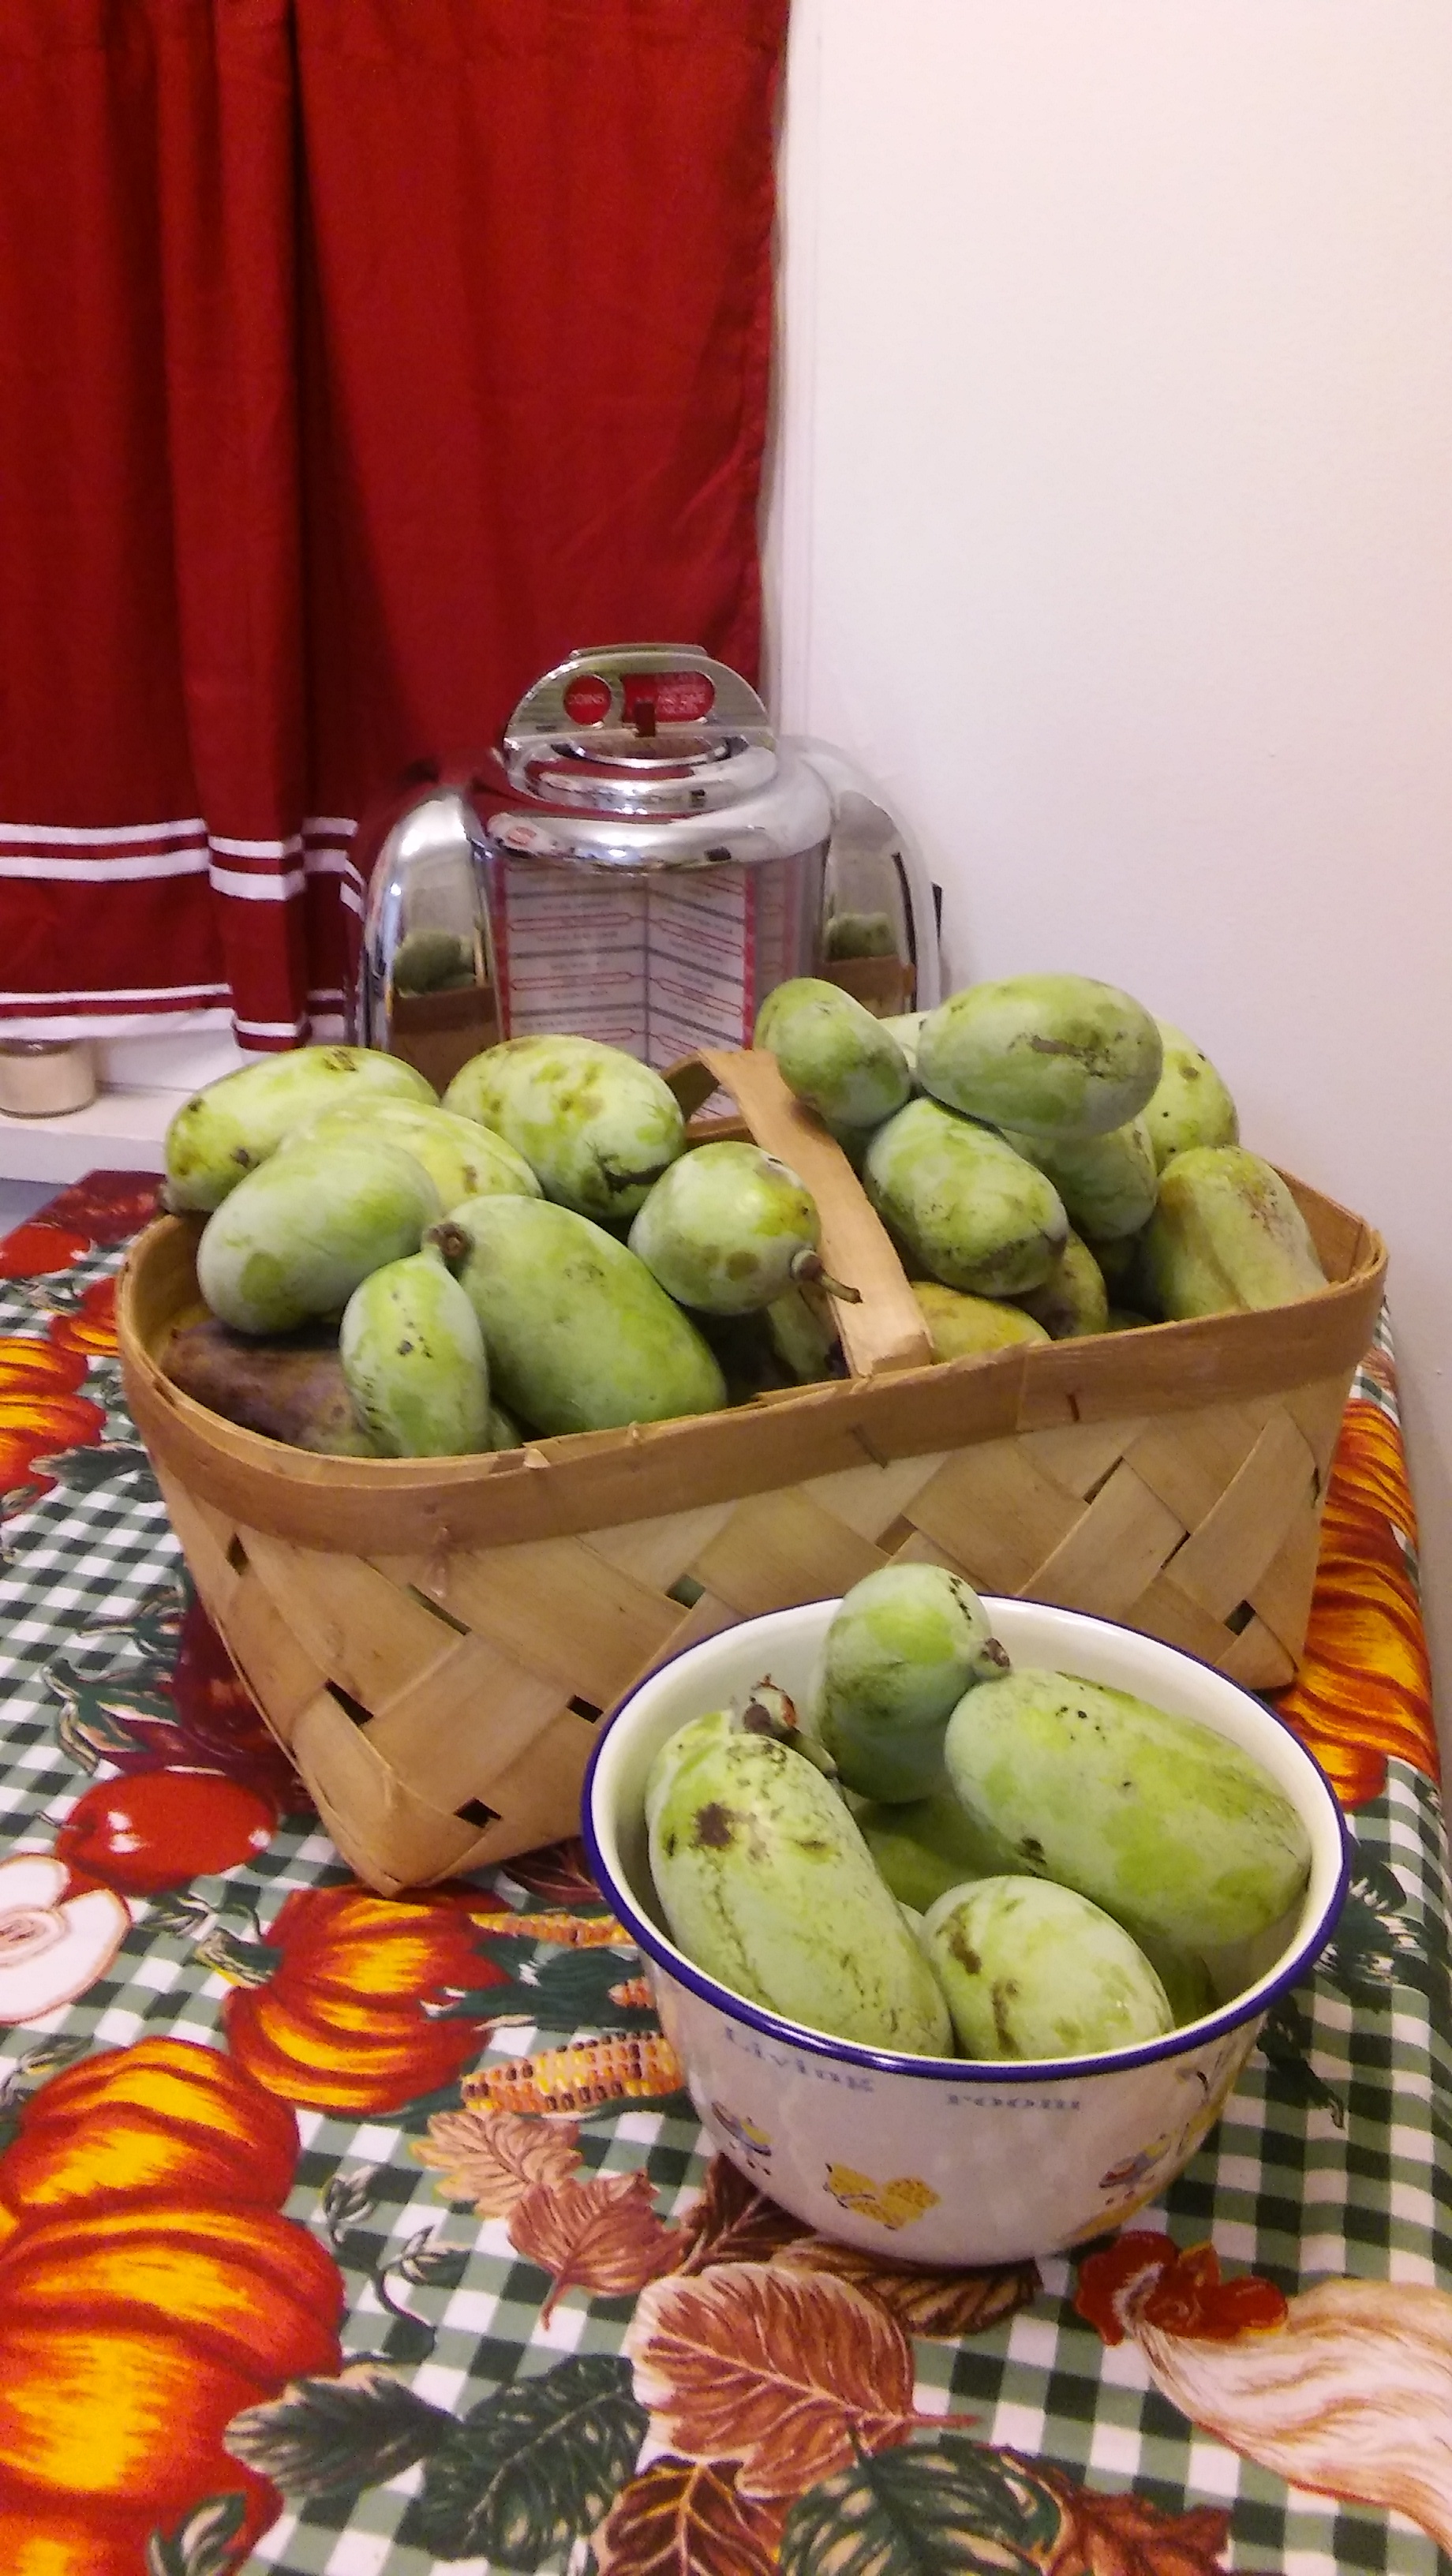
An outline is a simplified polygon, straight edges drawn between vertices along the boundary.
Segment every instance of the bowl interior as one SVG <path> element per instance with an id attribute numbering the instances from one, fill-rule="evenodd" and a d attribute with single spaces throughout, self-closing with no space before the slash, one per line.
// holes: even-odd
<path id="1" fill-rule="evenodd" d="M 1311 1839 L 1311 1872 L 1302 1902 L 1259 1940 L 1207 1961 L 1220 2007 L 1150 2048 L 1116 2053 L 1123 2060 L 1161 2053 L 1249 2017 L 1306 1966 L 1328 1936 L 1344 1891 L 1347 1843 L 1339 1808 L 1325 1775 L 1295 1737 L 1258 1700 L 1202 1663 L 1156 1640 L 1091 1616 L 1027 1601 L 983 1596 L 996 1632 L 1016 1665 L 1047 1667 L 1134 1693 L 1154 1705 L 1211 1727 L 1257 1759 L 1302 1815 Z M 770 1680 L 796 1699 L 804 1695 L 835 1599 L 751 1619 L 685 1652 L 645 1682 L 619 1710 L 596 1750 L 586 1788 L 585 1827 L 605 1893 L 644 1934 L 642 1946 L 698 1993 L 709 1993 L 726 2009 L 762 2016 L 693 1966 L 669 1939 L 651 1882 L 644 1812 L 645 1784 L 656 1752 L 677 1728 Z M 903 2068 L 940 2064 L 962 2078 L 967 2061 L 900 2058 Z M 882 2056 L 833 2039 L 832 2049 L 891 2063 Z"/>

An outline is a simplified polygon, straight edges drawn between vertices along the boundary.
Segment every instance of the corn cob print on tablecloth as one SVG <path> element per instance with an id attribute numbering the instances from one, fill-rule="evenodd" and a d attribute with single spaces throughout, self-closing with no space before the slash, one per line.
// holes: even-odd
<path id="1" fill-rule="evenodd" d="M 382 1902 L 343 1869 L 189 1595 L 175 1538 L 119 1394 L 110 1301 L 125 1240 L 151 1210 L 152 1181 L 113 1173 L 66 1191 L 0 1245 L 0 1486 L 4 1486 L 0 1901 L 0 2571 L 21 2576 L 422 2576 L 437 2568 L 635 2576 L 1201 2576 L 1214 2568 L 1432 2575 L 1452 2542 L 1452 2274 L 1447 1905 L 1427 1671 L 1390 1347 L 1379 1340 L 1357 1380 L 1337 1461 L 1307 1662 L 1282 1711 L 1327 1764 L 1350 1815 L 1359 1855 L 1348 1910 L 1318 1973 L 1274 2012 L 1216 2129 L 1165 2197 L 1077 2259 L 953 2274 L 910 2265 L 911 2194 L 842 2163 L 841 2191 L 881 2221 L 881 2256 L 850 2253 L 805 2232 L 706 2150 L 640 1970 L 569 1845 L 427 1897 Z"/>

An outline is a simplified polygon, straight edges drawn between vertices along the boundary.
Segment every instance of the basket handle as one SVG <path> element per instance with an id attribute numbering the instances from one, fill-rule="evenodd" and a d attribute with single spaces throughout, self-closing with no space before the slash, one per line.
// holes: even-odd
<path id="1" fill-rule="evenodd" d="M 816 1203 L 821 1223 L 821 1252 L 827 1273 L 859 1291 L 860 1303 L 829 1297 L 851 1375 L 860 1379 L 930 1364 L 934 1355 L 926 1325 L 892 1244 L 842 1150 L 819 1119 L 796 1099 L 783 1079 L 774 1054 L 760 1049 L 729 1051 L 704 1048 L 669 1070 L 665 1077 L 689 1118 L 718 1086 L 734 1097 L 752 1139 L 795 1170 Z"/>

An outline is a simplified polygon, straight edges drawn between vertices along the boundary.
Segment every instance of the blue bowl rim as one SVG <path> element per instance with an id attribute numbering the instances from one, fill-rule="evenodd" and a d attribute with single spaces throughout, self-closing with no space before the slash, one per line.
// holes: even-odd
<path id="1" fill-rule="evenodd" d="M 632 1691 L 604 1724 L 590 1757 L 582 1787 L 581 1828 L 591 1871 L 602 1894 L 644 1954 L 679 1985 L 759 2035 L 803 2053 L 879 2074 L 1002 2090 L 1005 2085 L 1051 2085 L 1128 2072 L 1213 2044 L 1250 2020 L 1260 2020 L 1309 1970 L 1331 1939 L 1349 1887 L 1354 1847 L 1344 1812 L 1324 1766 L 1272 1707 L 1190 1651 L 1150 1639 L 1187 1663 L 1199 1665 L 1255 1703 L 1290 1736 L 1320 1782 L 1338 1829 L 1341 1865 L 1319 1921 L 1300 1939 L 1271 1983 L 1258 1980 L 1245 1994 L 1156 2040 L 1112 2052 L 1046 2060 L 979 2060 L 922 2056 L 880 2050 L 814 2030 L 757 2005 L 705 1974 L 665 1939 L 606 1862 L 594 1828 L 594 1783 L 609 1731 L 645 1687 L 679 1658 L 669 1658 Z M 1099 1615 L 1075 1610 L 1072 1617 L 1118 1633 L 1144 1635 Z M 736 1624 L 747 1628 L 783 1614 L 774 1611 Z M 990 1614 L 999 1596 L 980 1595 Z"/>

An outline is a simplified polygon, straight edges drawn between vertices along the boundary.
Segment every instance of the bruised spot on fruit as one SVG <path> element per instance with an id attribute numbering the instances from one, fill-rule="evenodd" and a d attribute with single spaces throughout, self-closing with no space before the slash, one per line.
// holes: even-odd
<path id="1" fill-rule="evenodd" d="M 732 1811 L 717 1800 L 704 1805 L 696 1815 L 693 1839 L 694 1847 L 718 1850 L 729 1848 L 734 1840 L 735 1819 Z"/>
<path id="2" fill-rule="evenodd" d="M 1043 1845 L 1036 1836 L 1024 1836 L 1019 1843 L 1019 1849 L 1024 1857 L 1033 1865 L 1041 1868 L 1045 1866 L 1045 1855 Z"/>
<path id="3" fill-rule="evenodd" d="M 976 1976 L 982 1973 L 982 1958 L 966 1939 L 960 1927 L 956 1925 L 949 1937 L 949 1947 L 952 1954 L 969 1976 Z"/>
<path id="4" fill-rule="evenodd" d="M 992 1986 L 992 2009 L 995 2033 L 1004 2054 L 1013 2054 L 1008 2008 L 1019 1992 L 1017 1981 L 1003 1978 Z"/>
<path id="5" fill-rule="evenodd" d="M 1030 1051 L 1043 1055 L 1063 1056 L 1075 1059 L 1089 1076 L 1114 1080 L 1119 1070 L 1113 1045 L 1096 1035 L 1072 1039 L 1055 1039 L 1039 1034 L 1031 1034 L 1027 1041 Z"/>
<path id="6" fill-rule="evenodd" d="M 252 1168 L 253 1158 L 248 1148 L 244 1145 L 239 1145 L 232 1150 L 231 1160 L 235 1163 L 244 1171 Z"/>
<path id="7" fill-rule="evenodd" d="M 405 1337 L 397 1345 L 399 1356 L 407 1356 L 412 1352 L 414 1345 L 411 1339 Z"/>
<path id="8" fill-rule="evenodd" d="M 725 1267 L 728 1277 L 735 1279 L 743 1279 L 751 1276 L 756 1266 L 755 1259 L 749 1251 L 739 1250 L 728 1254 L 725 1261 Z"/>

